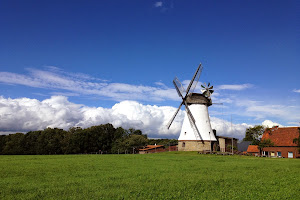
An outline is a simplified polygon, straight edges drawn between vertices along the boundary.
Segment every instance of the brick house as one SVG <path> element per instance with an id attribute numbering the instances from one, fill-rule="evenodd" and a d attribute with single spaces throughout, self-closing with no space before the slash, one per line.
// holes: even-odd
<path id="1" fill-rule="evenodd" d="M 293 142 L 294 139 L 299 137 L 299 127 L 288 127 L 280 128 L 277 126 L 270 129 L 266 129 L 262 137 L 262 140 L 266 139 L 270 139 L 274 144 L 274 146 L 272 147 L 266 147 L 262 149 L 262 152 L 263 156 L 276 157 L 291 158 L 295 158 L 300 157 L 299 148 L 298 150 L 297 144 Z"/>

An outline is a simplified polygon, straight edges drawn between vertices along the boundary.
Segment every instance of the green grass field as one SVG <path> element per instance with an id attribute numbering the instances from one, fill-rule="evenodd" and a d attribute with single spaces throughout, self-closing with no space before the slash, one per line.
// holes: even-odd
<path id="1" fill-rule="evenodd" d="M 168 152 L 164 153 L 141 155 L 54 155 L 32 156 L 0 156 L 0 199 L 300 199 L 300 160 L 292 159 L 276 159 L 235 156 L 199 155 L 195 152 Z"/>

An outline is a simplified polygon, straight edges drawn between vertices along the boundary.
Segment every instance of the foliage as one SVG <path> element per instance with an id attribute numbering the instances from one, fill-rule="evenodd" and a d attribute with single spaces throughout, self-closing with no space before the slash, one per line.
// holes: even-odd
<path id="1" fill-rule="evenodd" d="M 295 159 L 245 157 L 237 156 L 200 155 L 195 152 L 165 152 L 167 153 L 136 155 L 76 155 L 0 156 L 0 199 L 299 199 L 299 160 Z"/>
<path id="2" fill-rule="evenodd" d="M 178 144 L 178 140 L 176 139 L 149 139 L 148 142 L 149 145 L 156 145 L 154 144 L 167 146 L 172 145 L 176 145 Z"/>
<path id="3" fill-rule="evenodd" d="M 24 144 L 25 137 L 23 133 L 17 133 L 15 134 L 11 134 L 6 137 L 5 146 L 3 148 L 2 152 L 5 154 L 13 155 L 14 154 L 24 154 L 24 148 L 23 144 Z"/>
<path id="4" fill-rule="evenodd" d="M 4 135 L 0 135 L 0 155 L 3 150 L 6 144 L 6 136 Z"/>
<path id="5" fill-rule="evenodd" d="M 132 128 L 131 128 L 128 130 L 122 129 L 124 128 L 119 127 L 116 131 L 116 132 L 119 137 L 116 137 L 113 144 L 111 152 L 116 154 L 117 153 L 136 153 L 138 149 L 139 148 L 143 146 L 148 143 L 147 136 L 148 135 L 143 135 L 141 131 L 140 130 L 136 130 Z"/>
<path id="6" fill-rule="evenodd" d="M 131 135 L 124 140 L 124 142 L 127 152 L 132 152 L 132 153 L 137 151 L 137 149 L 141 147 L 146 145 L 148 140 L 143 136 L 141 135 Z"/>
<path id="7" fill-rule="evenodd" d="M 112 124 L 103 124 L 105 125 L 94 126 L 84 129 L 77 127 L 73 127 L 66 131 L 62 129 L 54 128 L 49 128 L 38 131 L 31 131 L 26 134 L 20 133 L 0 136 L 0 154 L 12 155 L 13 154 L 27 154 L 31 155 L 40 154 L 73 154 L 103 152 L 106 153 L 119 153 L 132 152 L 133 150 L 145 145 L 147 142 L 147 135 L 143 135 L 141 130 L 132 129 L 126 130 L 121 127 L 115 129 Z"/>
<path id="8" fill-rule="evenodd" d="M 260 141 L 258 145 L 258 147 L 260 151 L 260 154 L 262 152 L 263 148 L 267 147 L 271 147 L 275 145 L 274 144 L 271 140 L 272 139 L 264 139 Z"/>
<path id="9" fill-rule="evenodd" d="M 253 142 L 250 144 L 254 145 L 258 145 L 260 143 L 260 139 L 263 134 L 265 130 L 264 126 L 260 125 L 255 125 L 255 126 L 251 128 L 247 128 L 246 130 L 245 137 L 243 140 L 244 141 L 249 141 Z"/>
<path id="10" fill-rule="evenodd" d="M 270 147 L 275 145 L 274 144 L 270 139 L 263 139 L 263 141 L 262 139 L 258 145 L 258 147 L 262 149 L 262 148 L 266 147 Z"/>
<path id="11" fill-rule="evenodd" d="M 226 147 L 226 151 L 231 152 L 232 150 L 232 145 L 227 145 Z M 233 145 L 233 150 L 237 150 L 237 147 Z"/>

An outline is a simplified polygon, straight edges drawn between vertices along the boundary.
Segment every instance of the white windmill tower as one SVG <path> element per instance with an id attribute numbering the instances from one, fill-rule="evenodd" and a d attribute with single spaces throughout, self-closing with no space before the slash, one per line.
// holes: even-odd
<path id="1" fill-rule="evenodd" d="M 193 93 L 198 81 L 203 68 L 200 63 L 195 73 L 186 90 L 185 91 L 183 87 L 179 80 L 176 77 L 173 81 L 173 83 L 179 96 L 183 99 L 179 107 L 168 124 L 169 129 L 174 120 L 182 105 L 185 105 L 186 112 L 181 131 L 178 141 L 178 151 L 196 151 L 211 150 L 211 144 L 213 141 L 217 141 L 212 129 L 208 112 L 208 108 L 212 103 L 210 96 L 213 92 L 213 86 L 208 85 L 206 86 L 201 85 L 203 93 Z M 194 83 L 195 79 L 197 81 Z M 185 96 L 182 94 L 185 93 Z"/>

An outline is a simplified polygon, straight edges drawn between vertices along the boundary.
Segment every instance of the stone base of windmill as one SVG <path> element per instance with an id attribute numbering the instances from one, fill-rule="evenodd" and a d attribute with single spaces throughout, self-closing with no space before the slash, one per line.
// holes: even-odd
<path id="1" fill-rule="evenodd" d="M 204 141 L 204 143 L 201 141 L 194 140 L 190 140 L 188 141 L 178 141 L 178 151 L 204 151 L 202 152 L 210 151 L 211 149 L 211 142 L 209 141 Z"/>

